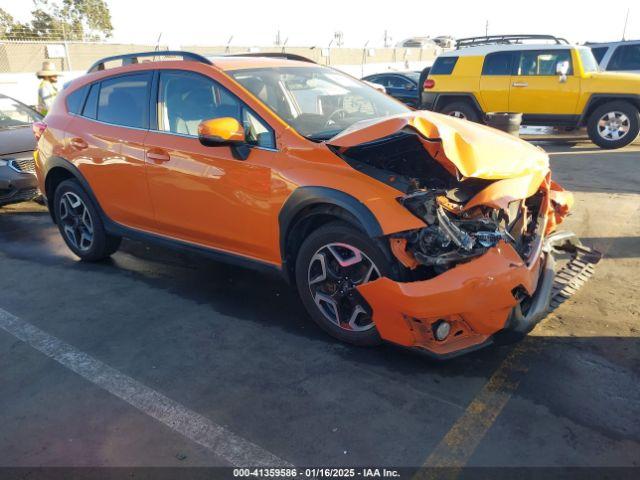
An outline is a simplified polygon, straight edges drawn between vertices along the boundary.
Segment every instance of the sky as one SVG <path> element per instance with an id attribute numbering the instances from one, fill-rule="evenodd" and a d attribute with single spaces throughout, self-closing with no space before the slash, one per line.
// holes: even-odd
<path id="1" fill-rule="evenodd" d="M 382 47 L 385 29 L 394 43 L 413 36 L 451 35 L 457 37 L 484 35 L 487 21 L 489 34 L 528 33 L 554 34 L 576 42 L 621 40 L 626 14 L 630 10 L 626 37 L 640 39 L 640 3 L 635 0 L 610 1 L 605 4 L 591 0 L 545 0 L 513 1 L 485 0 L 468 1 L 454 0 L 443 1 L 411 0 L 388 2 L 369 0 L 244 0 L 240 1 L 200 0 L 106 0 L 111 10 L 114 31 L 112 40 L 117 42 L 155 44 L 161 33 L 161 43 L 173 47 L 184 45 L 225 45 L 233 35 L 231 44 L 239 46 L 260 46 L 273 44 L 279 29 L 282 41 L 288 39 L 288 46 L 328 46 L 337 30 L 343 32 L 345 46 L 354 47 Z M 0 6 L 19 20 L 28 20 L 32 4 L 31 0 L 0 0 Z"/>

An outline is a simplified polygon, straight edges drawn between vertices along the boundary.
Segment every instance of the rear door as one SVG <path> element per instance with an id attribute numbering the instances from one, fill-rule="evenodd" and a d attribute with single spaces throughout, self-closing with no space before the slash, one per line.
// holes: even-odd
<path id="1" fill-rule="evenodd" d="M 66 130 L 64 156 L 76 166 L 88 182 L 100 205 L 109 218 L 123 225 L 148 231 L 153 225 L 153 212 L 146 179 L 145 168 L 144 143 L 148 130 L 149 102 L 152 72 L 138 72 L 107 78 L 91 85 L 81 110 L 70 121 Z"/>
<path id="2" fill-rule="evenodd" d="M 486 55 L 483 65 L 480 82 L 480 93 L 485 111 L 490 112 L 504 112 L 509 110 L 509 95 L 511 84 L 511 73 L 514 66 L 514 60 L 517 56 L 515 52 L 496 52 Z"/>
<path id="3" fill-rule="evenodd" d="M 534 50 L 523 50 L 518 53 L 514 70 L 511 80 L 509 99 L 509 112 L 519 112 L 529 115 L 548 117 L 552 120 L 559 115 L 575 115 L 580 91 L 580 79 L 574 72 L 575 59 L 573 58 L 571 49 L 538 49 Z M 566 80 L 562 82 L 556 71 L 559 62 L 569 62 L 569 69 Z"/>

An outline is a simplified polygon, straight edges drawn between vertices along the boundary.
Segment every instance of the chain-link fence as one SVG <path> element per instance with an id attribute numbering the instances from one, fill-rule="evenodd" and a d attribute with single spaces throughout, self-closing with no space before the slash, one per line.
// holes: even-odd
<path id="1" fill-rule="evenodd" d="M 0 92 L 14 97 L 32 106 L 36 102 L 38 81 L 35 73 L 41 69 L 44 61 L 52 62 L 55 67 L 61 74 L 60 82 L 64 83 L 84 73 L 96 60 L 109 56 L 144 51 L 169 49 L 166 45 L 121 44 L 93 41 L 65 40 L 62 31 L 55 32 L 51 31 L 39 36 L 23 34 L 24 39 L 12 34 L 9 39 L 0 39 Z M 320 64 L 335 66 L 357 77 L 388 70 L 419 70 L 432 63 L 439 52 L 436 48 L 331 48 L 305 47 L 253 47 L 185 45 L 182 49 L 210 56 L 251 52 L 280 52 L 293 53 L 304 56 Z"/>

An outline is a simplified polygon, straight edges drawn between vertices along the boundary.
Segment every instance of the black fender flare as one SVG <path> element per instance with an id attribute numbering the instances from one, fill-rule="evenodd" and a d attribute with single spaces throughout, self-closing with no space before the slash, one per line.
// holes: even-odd
<path id="1" fill-rule="evenodd" d="M 636 94 L 597 93 L 590 96 L 579 118 L 578 123 L 581 126 L 586 124 L 589 118 L 591 111 L 596 108 L 594 104 L 604 101 L 604 102 L 611 101 L 627 101 L 640 110 L 640 95 Z"/>
<path id="2" fill-rule="evenodd" d="M 280 251 L 283 267 L 287 264 L 287 240 L 291 230 L 299 219 L 299 214 L 309 207 L 316 205 L 325 205 L 342 208 L 357 220 L 364 231 L 370 238 L 376 238 L 385 235 L 377 219 L 367 206 L 354 197 L 342 191 L 327 187 L 317 186 L 303 186 L 296 189 L 288 198 L 283 205 L 278 215 L 279 227 Z"/>
<path id="3" fill-rule="evenodd" d="M 69 173 L 72 177 L 78 181 L 91 200 L 103 219 L 107 221 L 105 225 L 109 220 L 102 209 L 93 191 L 88 182 L 77 167 L 67 160 L 61 157 L 55 156 L 51 156 L 45 163 L 43 173 L 45 188 L 47 188 L 47 182 L 51 171 L 59 168 L 64 170 Z M 54 200 L 47 197 L 47 193 L 45 190 L 44 194 L 47 201 L 47 206 L 52 219 L 55 224 L 55 218 L 51 202 Z"/>
<path id="4" fill-rule="evenodd" d="M 448 99 L 452 97 L 462 97 L 466 100 L 470 102 L 477 110 L 481 117 L 484 117 L 485 113 L 480 105 L 480 104 L 474 94 L 466 92 L 448 92 L 444 93 L 439 93 L 434 101 L 433 108 L 434 111 L 439 112 L 443 101 Z"/>

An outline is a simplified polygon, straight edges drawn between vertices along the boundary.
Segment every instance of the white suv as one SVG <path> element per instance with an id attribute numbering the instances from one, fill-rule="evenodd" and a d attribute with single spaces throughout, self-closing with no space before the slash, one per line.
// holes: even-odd
<path id="1" fill-rule="evenodd" d="M 636 73 L 640 73 L 640 40 L 627 41 L 604 43 L 589 43 L 587 44 L 591 49 L 600 67 L 604 71 L 623 71 Z"/>

